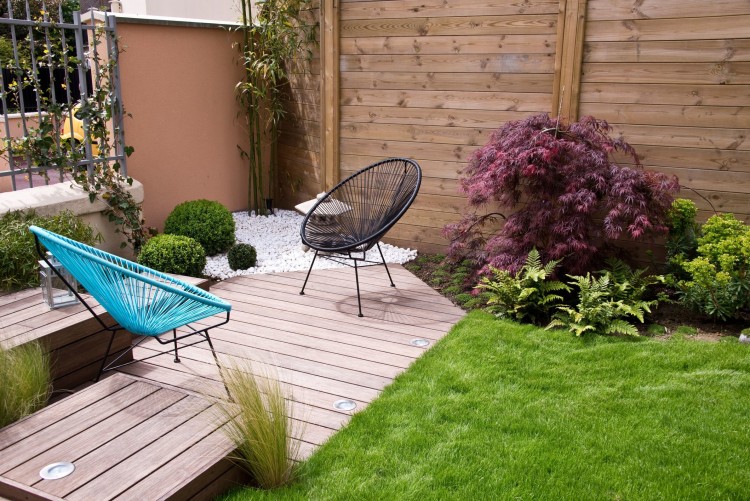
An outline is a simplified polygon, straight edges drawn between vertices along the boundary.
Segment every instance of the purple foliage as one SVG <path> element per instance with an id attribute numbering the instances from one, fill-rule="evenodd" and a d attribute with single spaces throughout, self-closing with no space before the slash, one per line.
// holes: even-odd
<path id="1" fill-rule="evenodd" d="M 666 216 L 679 185 L 676 177 L 644 170 L 634 149 L 623 140 L 609 137 L 610 126 L 604 121 L 587 116 L 574 123 L 559 122 L 544 113 L 519 121 L 509 122 L 493 133 L 487 144 L 472 155 L 461 182 L 461 191 L 466 194 L 473 211 L 465 214 L 459 222 L 446 226 L 443 232 L 450 239 L 449 256 L 467 257 L 481 264 L 515 271 L 523 265 L 529 250 L 537 247 L 543 260 L 563 259 L 562 268 L 567 273 L 582 273 L 590 269 L 607 241 L 622 238 L 638 239 L 667 231 Z M 499 233 L 485 237 L 481 231 L 484 224 L 499 217 L 506 219 Z M 494 203 L 513 212 L 506 217 L 498 213 L 479 215 L 477 209 Z M 620 165 L 611 157 L 615 152 L 632 159 L 633 166 Z"/>

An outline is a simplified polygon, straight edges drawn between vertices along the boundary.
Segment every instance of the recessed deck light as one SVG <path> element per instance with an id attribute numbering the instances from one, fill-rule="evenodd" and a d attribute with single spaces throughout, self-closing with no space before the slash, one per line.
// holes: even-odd
<path id="1" fill-rule="evenodd" d="M 430 341 L 426 339 L 420 338 L 416 338 L 418 339 L 414 339 L 410 342 L 413 346 L 420 347 L 425 347 L 429 345 Z"/>
<path id="2" fill-rule="evenodd" d="M 334 404 L 334 408 L 345 411 L 350 411 L 356 409 L 356 404 L 354 401 L 346 399 L 337 400 Z"/>
<path id="3" fill-rule="evenodd" d="M 71 474 L 75 469 L 75 464 L 68 462 L 57 462 L 48 465 L 42 468 L 39 473 L 41 478 L 47 480 L 53 480 L 63 478 Z"/>

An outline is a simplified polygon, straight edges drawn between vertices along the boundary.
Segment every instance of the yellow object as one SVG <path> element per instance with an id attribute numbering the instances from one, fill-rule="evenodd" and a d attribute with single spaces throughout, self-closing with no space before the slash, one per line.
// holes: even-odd
<path id="1" fill-rule="evenodd" d="M 82 144 L 84 140 L 84 130 L 83 121 L 77 118 L 76 119 L 76 114 L 80 109 L 80 105 L 76 104 L 71 110 L 72 116 L 72 121 L 70 116 L 64 118 L 62 132 L 60 137 L 61 141 L 73 139 L 75 141 Z M 100 152 L 98 144 L 92 138 L 91 141 L 92 154 L 97 157 Z M 71 120 L 72 122 L 72 133 L 71 130 Z"/>

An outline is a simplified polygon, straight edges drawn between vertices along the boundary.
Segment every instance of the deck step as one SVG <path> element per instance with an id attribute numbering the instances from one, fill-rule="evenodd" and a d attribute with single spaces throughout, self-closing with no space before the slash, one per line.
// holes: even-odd
<path id="1" fill-rule="evenodd" d="M 234 446 L 219 429 L 221 423 L 209 400 L 190 393 L 124 374 L 115 373 L 109 377 L 0 431 L 0 497 L 10 498 L 85 500 L 132 499 L 187 499 L 205 490 L 209 481 L 214 491 L 226 480 L 228 488 L 237 481 L 239 473 L 227 459 Z M 57 462 L 72 462 L 76 469 L 67 477 L 55 480 L 43 480 L 38 474 L 44 466 Z"/>

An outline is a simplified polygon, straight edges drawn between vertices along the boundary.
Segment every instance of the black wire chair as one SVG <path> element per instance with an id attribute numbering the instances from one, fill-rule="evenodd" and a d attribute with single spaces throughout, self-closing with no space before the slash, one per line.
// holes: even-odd
<path id="1" fill-rule="evenodd" d="M 320 199 L 307 214 L 301 226 L 301 236 L 303 243 L 316 251 L 300 293 L 304 296 L 304 291 L 314 264 L 318 255 L 351 266 L 347 261 L 353 261 L 357 291 L 359 317 L 363 317 L 358 278 L 358 262 L 381 264 L 376 261 L 367 261 L 365 253 L 373 247 L 377 247 L 392 287 L 395 287 L 378 241 L 406 212 L 416 197 L 421 183 L 422 174 L 419 165 L 411 159 L 391 158 L 380 161 L 357 172 L 342 181 Z"/>

